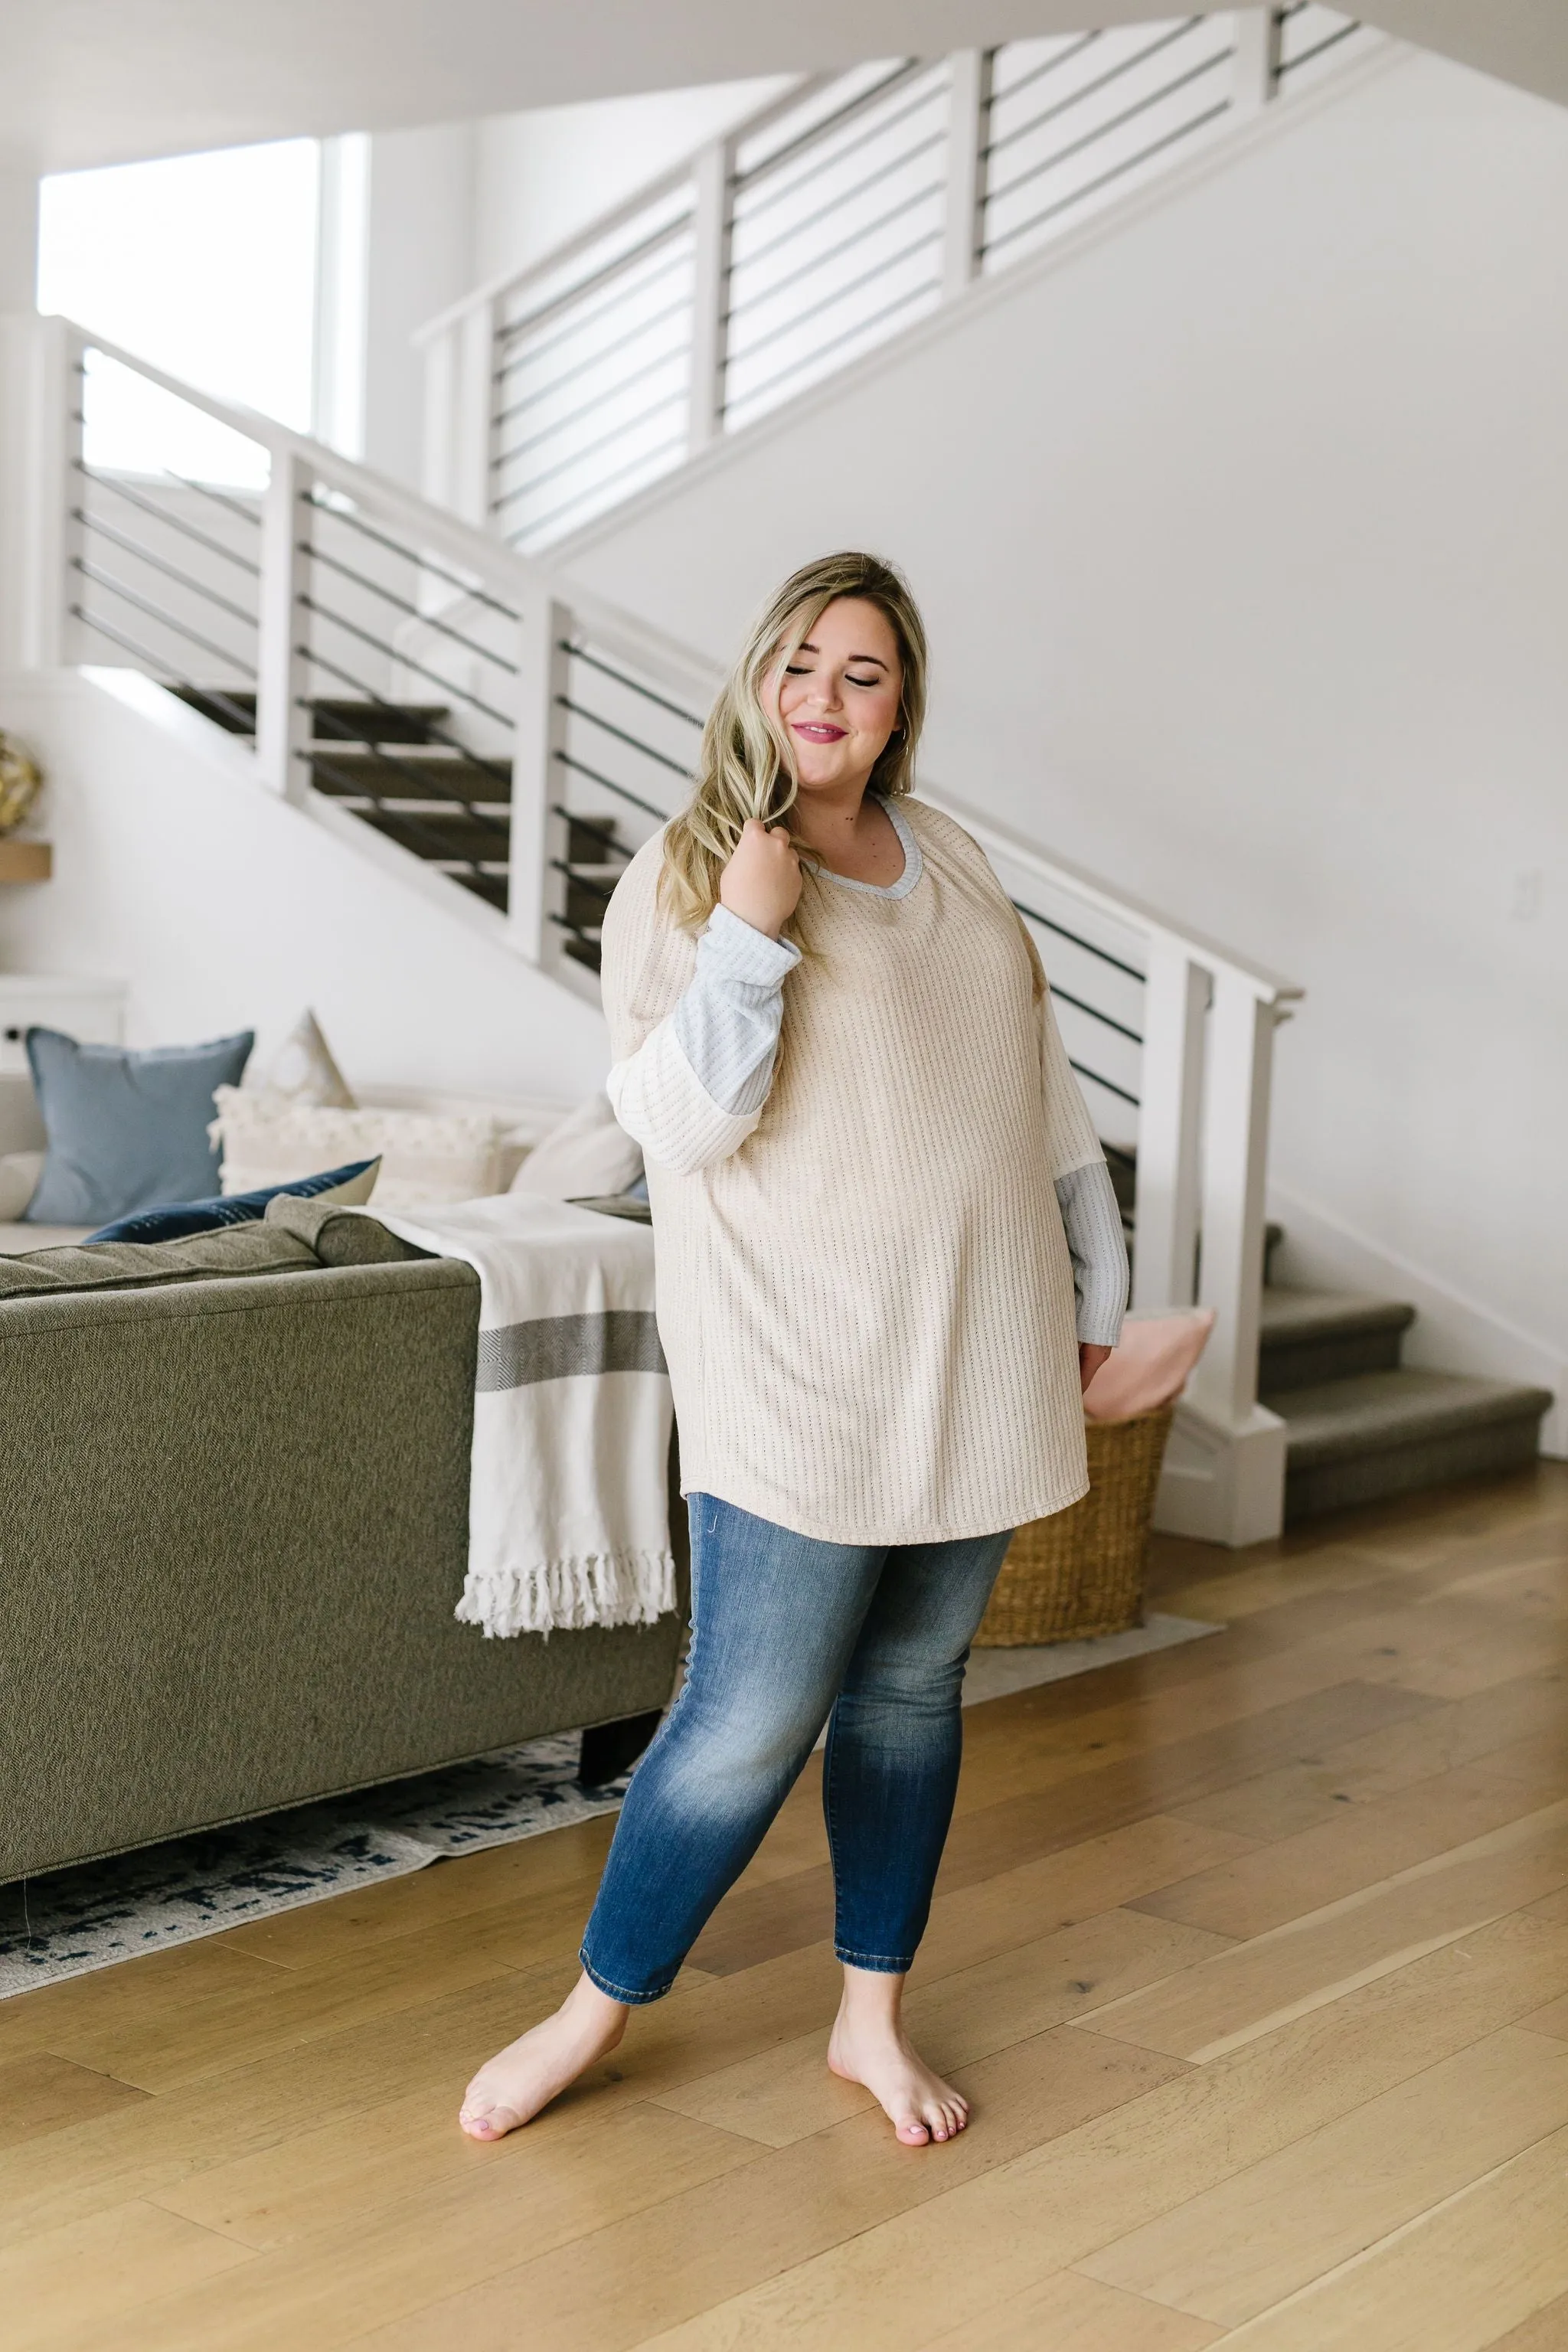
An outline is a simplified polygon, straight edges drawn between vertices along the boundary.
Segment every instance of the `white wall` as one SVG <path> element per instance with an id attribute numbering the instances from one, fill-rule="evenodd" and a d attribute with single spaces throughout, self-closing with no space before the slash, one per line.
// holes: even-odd
<path id="1" fill-rule="evenodd" d="M 543 109 L 491 118 L 477 125 L 475 282 L 481 282 L 522 268 L 710 138 L 717 137 L 789 83 L 786 76 Z"/>
<path id="2" fill-rule="evenodd" d="M 285 1035 L 305 1005 L 312 1006 L 352 1086 L 370 1097 L 384 1086 L 571 1104 L 591 1090 L 608 1066 L 604 1024 L 596 1010 L 533 971 L 494 938 L 434 899 L 434 877 L 408 881 L 244 777 L 243 753 L 139 680 L 130 687 L 143 710 L 79 676 L 0 677 L 0 725 L 36 747 L 47 769 L 48 790 L 30 827 L 55 843 L 55 877 L 46 885 L 0 889 L 0 965 L 11 971 L 89 975 L 129 982 L 128 1043 L 190 1042 L 254 1025 L 262 1055 Z"/>
<path id="3" fill-rule="evenodd" d="M 862 542 L 902 562 L 925 604 L 936 649 L 930 774 L 1058 851 L 1305 983 L 1308 1002 L 1279 1039 L 1274 1170 L 1298 1199 L 1556 1351 L 1567 1350 L 1568 982 L 1568 294 L 1560 226 L 1568 215 L 1568 112 L 1437 60 L 1415 56 L 1277 121 L 1229 160 L 1168 184 L 1140 215 L 976 304 L 967 321 L 751 436 L 563 552 L 576 574 L 699 645 L 724 651 L 775 576 L 816 550 Z"/>
<path id="4" fill-rule="evenodd" d="M 423 446 L 423 364 L 411 339 L 425 321 L 468 293 L 479 276 L 475 249 L 476 125 L 453 123 L 423 130 L 374 134 L 370 143 L 365 306 L 363 460 L 416 488 L 420 484 Z"/>

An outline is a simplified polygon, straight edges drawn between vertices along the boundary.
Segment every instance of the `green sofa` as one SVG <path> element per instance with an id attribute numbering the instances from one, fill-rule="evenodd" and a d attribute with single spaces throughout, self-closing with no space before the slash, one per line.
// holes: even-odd
<path id="1" fill-rule="evenodd" d="M 464 1576 L 479 1284 L 467 1265 L 413 1253 L 375 1223 L 295 1202 L 264 1223 L 166 1244 L 54 1250 L 0 1262 L 5 1468 L 0 1483 L 0 1882 L 430 1769 L 549 1732 L 642 1717 L 637 1744 L 672 1690 L 680 1627 L 674 1614 L 654 1626 L 489 1641 L 452 1615 Z"/>

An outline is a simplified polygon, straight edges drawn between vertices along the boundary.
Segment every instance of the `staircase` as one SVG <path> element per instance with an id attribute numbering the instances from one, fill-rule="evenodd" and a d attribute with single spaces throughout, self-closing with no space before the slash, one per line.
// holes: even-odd
<path id="1" fill-rule="evenodd" d="M 317 698 L 309 702 L 310 730 L 298 749 L 313 789 L 494 908 L 504 911 L 508 899 L 511 781 L 510 761 L 482 758 L 456 740 L 450 707 L 439 704 Z M 255 745 L 258 697 L 254 691 L 184 684 L 172 688 L 177 698 L 229 733 Z"/>
<path id="2" fill-rule="evenodd" d="M 33 320 L 13 341 L 25 364 L 11 396 L 37 488 L 31 538 L 14 558 L 32 598 L 28 661 L 42 669 L 112 661 L 157 684 L 184 725 L 223 732 L 255 784 L 376 856 L 553 982 L 595 1002 L 602 914 L 620 872 L 684 797 L 716 674 L 712 664 L 470 524 L 270 421 L 214 400 L 64 320 Z M 1134 1306 L 1142 1311 L 1197 1302 L 1215 1309 L 1215 1328 L 1177 1415 L 1159 1508 L 1163 1527 L 1232 1545 L 1272 1536 L 1292 1516 L 1529 1457 L 1543 1394 L 1402 1368 L 1397 1349 L 1408 1309 L 1265 1288 L 1264 1190 L 1274 1034 L 1300 990 L 943 795 L 926 780 L 921 792 L 972 829 L 1046 959 L 1063 1035 L 1135 1226 Z M 217 420 L 243 450 L 227 485 L 191 481 L 172 454 L 163 476 L 118 474 L 98 457 L 98 402 L 117 371 L 162 401 L 175 427 L 187 409 Z"/>
<path id="3" fill-rule="evenodd" d="M 1541 1422 L 1553 1398 L 1541 1388 L 1403 1366 L 1400 1349 L 1416 1311 L 1402 1301 L 1266 1284 L 1262 1297 L 1258 1381 L 1259 1401 L 1286 1425 L 1285 1524 L 1289 1525 L 1339 1509 L 1523 1465 L 1538 1454 Z"/>
<path id="4" fill-rule="evenodd" d="M 1289 1526 L 1335 1511 L 1521 1466 L 1538 1457 L 1542 1418 L 1553 1402 L 1552 1392 L 1539 1387 L 1404 1366 L 1400 1358 L 1405 1337 L 1417 1318 L 1414 1306 L 1398 1300 L 1290 1285 L 1274 1279 L 1274 1264 L 1288 1236 L 1281 1223 L 1266 1225 L 1258 1363 L 1258 1401 L 1285 1424 L 1284 1525 Z M 1136 1154 L 1107 1149 L 1130 1254 L 1136 1262 Z"/>

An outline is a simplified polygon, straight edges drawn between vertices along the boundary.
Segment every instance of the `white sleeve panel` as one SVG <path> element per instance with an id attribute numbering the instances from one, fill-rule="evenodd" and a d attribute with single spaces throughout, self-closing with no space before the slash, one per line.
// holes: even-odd
<path id="1" fill-rule="evenodd" d="M 1080 1342 L 1112 1347 L 1118 1343 L 1128 1297 L 1129 1266 L 1121 1213 L 1108 1168 L 1102 1160 L 1057 1179 L 1056 1190 L 1073 1268 L 1077 1307 L 1077 1335 Z"/>
<path id="2" fill-rule="evenodd" d="M 763 1106 L 743 1113 L 726 1112 L 709 1094 L 690 1066 L 671 1017 L 657 1024 L 632 1056 L 612 1067 L 605 1085 L 618 1123 L 642 1146 L 647 1158 L 679 1173 L 690 1173 L 732 1154 L 759 1124 Z"/>
<path id="3" fill-rule="evenodd" d="M 1039 1003 L 1043 1079 L 1049 1160 L 1053 1179 L 1103 1160 L 1105 1155 L 1079 1087 L 1062 1044 L 1047 991 Z"/>

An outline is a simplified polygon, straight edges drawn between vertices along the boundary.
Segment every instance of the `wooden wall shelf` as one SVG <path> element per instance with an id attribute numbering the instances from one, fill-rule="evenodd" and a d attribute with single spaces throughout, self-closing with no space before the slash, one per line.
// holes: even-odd
<path id="1" fill-rule="evenodd" d="M 47 842 L 0 838 L 0 883 L 31 883 L 49 880 L 52 871 L 52 845 Z"/>

